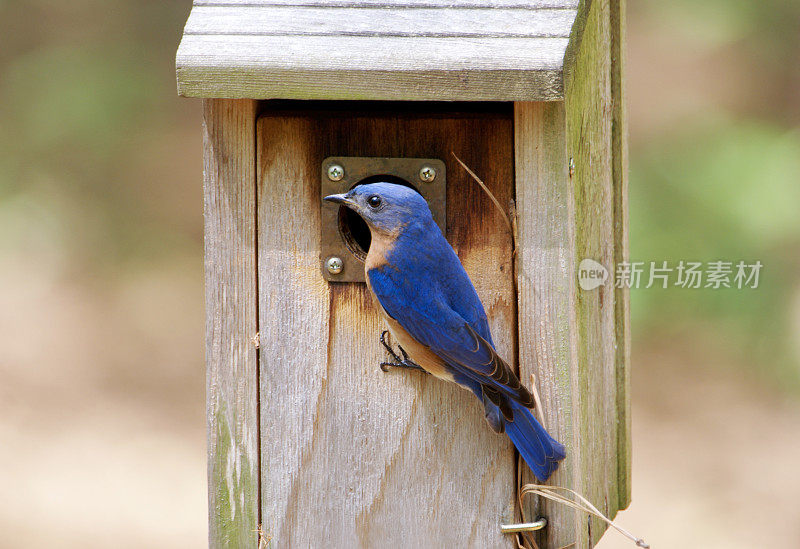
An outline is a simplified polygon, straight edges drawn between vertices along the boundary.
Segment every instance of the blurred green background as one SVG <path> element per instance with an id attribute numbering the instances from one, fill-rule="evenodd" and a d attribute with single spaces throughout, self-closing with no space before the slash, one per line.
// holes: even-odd
<path id="1" fill-rule="evenodd" d="M 200 547 L 206 542 L 200 102 L 175 96 L 174 57 L 190 0 L 27 0 L 0 0 L 0 127 L 0 480 L 8 497 L 0 498 L 0 524 L 12 547 Z M 630 252 L 634 261 L 761 261 L 764 265 L 758 290 L 658 289 L 632 290 L 634 390 L 634 504 L 619 520 L 655 546 L 742 547 L 800 546 L 800 511 L 793 498 L 800 488 L 796 465 L 800 459 L 800 215 L 800 3 L 780 0 L 632 1 L 628 3 L 628 91 L 630 119 Z M 610 533 L 602 547 L 627 546 Z"/>
<path id="2" fill-rule="evenodd" d="M 715 0 L 700 3 L 683 0 L 668 2 L 630 2 L 629 80 L 631 147 L 630 198 L 631 257 L 636 261 L 727 260 L 764 263 L 758 290 L 726 290 L 650 289 L 632 293 L 633 327 L 638 341 L 666 337 L 697 339 L 737 358 L 735 367 L 763 383 L 796 393 L 800 385 L 800 347 L 796 337 L 800 330 L 800 214 L 800 3 L 783 1 Z"/>

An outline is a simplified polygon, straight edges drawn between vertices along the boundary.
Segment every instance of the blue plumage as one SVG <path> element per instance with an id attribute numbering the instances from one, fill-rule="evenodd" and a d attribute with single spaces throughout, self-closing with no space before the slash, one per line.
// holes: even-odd
<path id="1" fill-rule="evenodd" d="M 564 446 L 552 438 L 533 416 L 529 409 L 515 401 L 511 401 L 514 417 L 512 421 L 505 421 L 505 431 L 537 478 L 542 481 L 546 481 L 557 468 L 559 462 L 566 457 Z"/>
<path id="2" fill-rule="evenodd" d="M 514 373 L 495 351 L 484 308 L 467 274 L 454 251 L 433 220 L 425 200 L 414 189 L 390 183 L 374 183 L 356 187 L 347 194 L 328 196 L 326 200 L 343 203 L 358 213 L 370 227 L 372 242 L 366 263 L 367 280 L 395 335 L 409 352 L 412 358 L 433 374 L 453 381 L 472 391 L 484 404 L 487 421 L 498 432 L 505 431 L 538 479 L 544 481 L 557 469 L 559 461 L 565 457 L 564 447 L 550 436 L 529 411 L 533 404 L 533 398 Z"/>

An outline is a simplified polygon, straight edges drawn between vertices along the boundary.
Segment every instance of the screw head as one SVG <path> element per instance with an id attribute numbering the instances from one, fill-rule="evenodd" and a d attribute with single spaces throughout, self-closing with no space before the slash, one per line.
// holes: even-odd
<path id="1" fill-rule="evenodd" d="M 343 262 L 341 258 L 334 256 L 327 259 L 326 263 L 326 267 L 327 271 L 331 274 L 336 275 L 341 273 L 343 269 Z"/>
<path id="2" fill-rule="evenodd" d="M 434 168 L 426 165 L 421 168 L 419 173 L 419 177 L 421 181 L 428 183 L 432 182 L 436 177 L 436 172 Z"/>
<path id="3" fill-rule="evenodd" d="M 327 172 L 328 178 L 332 181 L 341 181 L 344 176 L 344 169 L 341 165 L 333 164 L 328 167 Z"/>

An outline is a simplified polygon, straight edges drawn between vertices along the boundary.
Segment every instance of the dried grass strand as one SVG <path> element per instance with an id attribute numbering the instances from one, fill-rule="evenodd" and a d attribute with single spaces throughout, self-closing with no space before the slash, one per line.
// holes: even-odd
<path id="1" fill-rule="evenodd" d="M 530 376 L 531 392 L 533 396 L 536 409 L 538 413 L 540 424 L 548 431 L 548 427 L 541 400 L 538 391 L 535 375 L 531 372 Z"/>
<path id="2" fill-rule="evenodd" d="M 527 484 L 521 487 L 520 498 L 528 494 L 534 494 L 596 517 L 604 521 L 611 527 L 643 549 L 649 549 L 650 547 L 644 540 L 635 536 L 630 532 L 619 526 L 607 517 L 586 498 L 577 492 L 571 489 L 563 487 L 534 484 Z M 578 501 L 574 501 L 556 492 L 560 490 L 566 492 L 574 496 Z"/>
<path id="3" fill-rule="evenodd" d="M 268 546 L 272 538 L 272 534 L 267 534 L 263 529 L 262 525 L 259 525 L 258 529 L 253 531 L 258 532 L 258 549 L 267 549 Z"/>
<path id="4" fill-rule="evenodd" d="M 514 232 L 511 221 L 499 202 L 484 183 L 453 151 L 450 152 L 456 160 L 481 187 L 493 202 L 497 209 L 501 214 L 513 238 Z"/>

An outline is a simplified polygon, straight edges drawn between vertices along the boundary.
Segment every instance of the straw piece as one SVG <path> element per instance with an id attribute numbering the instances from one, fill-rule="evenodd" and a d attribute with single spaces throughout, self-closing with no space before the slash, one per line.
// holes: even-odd
<path id="1" fill-rule="evenodd" d="M 532 484 L 528 484 L 521 487 L 520 498 L 528 494 L 534 494 L 568 506 L 572 508 L 597 517 L 602 520 L 635 543 L 639 547 L 646 549 L 651 548 L 643 539 L 635 537 L 633 534 L 616 524 L 608 518 L 583 496 L 575 491 L 564 487 Z M 576 502 L 556 492 L 559 490 L 567 492 L 575 496 L 580 502 Z"/>
<path id="2" fill-rule="evenodd" d="M 547 430 L 547 424 L 542 404 L 539 395 L 536 382 L 535 376 L 532 372 L 530 375 L 531 391 L 534 397 L 535 407 L 537 411 L 539 416 L 539 420 L 542 426 Z"/>
<path id="3" fill-rule="evenodd" d="M 264 533 L 263 526 L 259 525 L 258 529 L 253 531 L 258 532 L 258 545 L 257 549 L 266 549 L 268 546 L 272 538 L 271 534 Z"/>
<path id="4" fill-rule="evenodd" d="M 513 235 L 514 233 L 511 222 L 499 202 L 479 177 L 458 157 L 455 153 L 451 151 L 452 155 L 456 160 L 467 172 L 481 187 L 487 194 L 503 217 L 504 220 L 508 227 L 510 233 Z"/>

